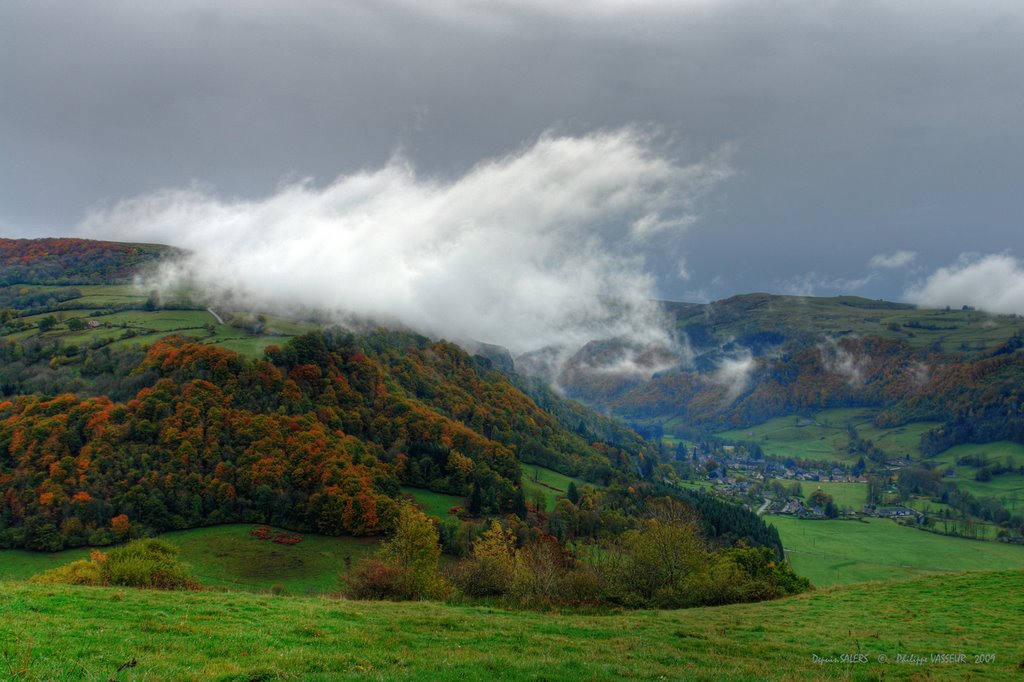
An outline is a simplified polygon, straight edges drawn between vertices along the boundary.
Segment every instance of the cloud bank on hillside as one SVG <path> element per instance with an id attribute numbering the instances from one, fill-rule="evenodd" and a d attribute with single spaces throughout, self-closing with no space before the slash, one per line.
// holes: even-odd
<path id="1" fill-rule="evenodd" d="M 1004 253 L 981 256 L 974 254 L 962 254 L 955 264 L 938 269 L 925 280 L 904 293 L 907 300 L 920 306 L 930 308 L 971 306 L 991 312 L 1024 314 L 1024 264 L 1016 257 Z"/>
<path id="2" fill-rule="evenodd" d="M 421 176 L 409 162 L 397 155 L 383 168 L 342 176 L 322 188 L 307 180 L 284 186 L 275 194 L 259 201 L 228 200 L 200 187 L 172 189 L 130 199 L 89 213 L 78 232 L 97 238 L 168 243 L 191 250 L 191 257 L 162 271 L 159 283 L 165 287 L 188 283 L 202 291 L 229 292 L 235 301 L 270 311 L 305 308 L 402 324 L 435 336 L 500 344 L 517 353 L 549 345 L 580 345 L 593 338 L 625 337 L 645 343 L 669 342 L 652 303 L 653 284 L 641 254 L 654 243 L 672 244 L 697 217 L 700 200 L 731 174 L 727 150 L 693 163 L 682 163 L 655 151 L 654 132 L 629 128 L 574 137 L 547 134 L 515 154 L 481 163 L 458 179 L 446 181 Z"/>

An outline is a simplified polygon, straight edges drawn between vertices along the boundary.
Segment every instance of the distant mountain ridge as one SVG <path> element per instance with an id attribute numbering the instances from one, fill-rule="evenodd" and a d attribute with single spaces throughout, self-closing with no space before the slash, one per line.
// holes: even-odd
<path id="1" fill-rule="evenodd" d="M 878 425 L 893 425 L 918 420 L 938 420 L 951 425 L 935 438 L 948 445 L 985 438 L 1022 441 L 1024 429 L 1024 319 L 1016 315 L 996 315 L 969 308 L 926 310 L 905 304 L 846 296 L 827 298 L 780 296 L 761 293 L 736 296 L 707 304 L 664 303 L 681 345 L 686 346 L 689 355 L 673 368 L 642 377 L 589 371 L 596 349 L 587 346 L 567 362 L 556 379 L 568 395 L 631 420 L 669 421 L 699 430 L 742 427 L 784 414 L 807 413 L 831 407 L 866 406 L 881 408 Z"/>

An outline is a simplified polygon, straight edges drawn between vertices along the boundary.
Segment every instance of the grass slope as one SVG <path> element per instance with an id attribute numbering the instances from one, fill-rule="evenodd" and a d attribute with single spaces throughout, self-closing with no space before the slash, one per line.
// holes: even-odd
<path id="1" fill-rule="evenodd" d="M 455 506 L 465 507 L 467 503 L 465 499 L 459 496 L 437 492 L 425 489 L 408 486 L 402 486 L 401 491 L 412 496 L 415 502 L 428 514 L 443 519 L 450 517 L 449 510 Z"/>
<path id="2" fill-rule="evenodd" d="M 346 571 L 346 567 L 373 553 L 379 545 L 376 538 L 333 537 L 303 534 L 301 543 L 286 545 L 253 537 L 250 533 L 254 526 L 247 524 L 233 524 L 163 534 L 161 538 L 179 546 L 181 559 L 192 565 L 192 573 L 206 586 L 253 591 L 265 591 L 279 586 L 294 594 L 318 594 L 338 591 L 341 587 L 339 579 Z"/>
<path id="3" fill-rule="evenodd" d="M 800 484 L 806 500 L 819 488 L 824 492 L 832 496 L 834 502 L 840 510 L 849 509 L 860 512 L 867 500 L 867 484 L 851 482 L 835 482 L 823 481 L 819 482 L 805 481 Z M 793 481 L 781 480 L 783 484 L 791 485 Z"/>
<path id="4" fill-rule="evenodd" d="M 568 476 L 546 468 L 531 464 L 521 464 L 521 477 L 524 494 L 528 500 L 544 498 L 546 511 L 553 510 L 558 499 L 565 497 L 570 483 L 575 483 L 578 488 L 596 485 L 579 478 Z"/>
<path id="5" fill-rule="evenodd" d="M 611 613 L 599 615 L 522 612 L 427 603 L 373 603 L 221 593 L 181 593 L 0 583 L 0 637 L 9 655 L 6 673 L 12 679 L 212 680 L 220 682 L 250 680 L 427 679 L 432 680 L 583 679 L 796 680 L 819 679 L 956 679 L 1017 680 L 1022 657 L 1018 628 L 1024 607 L 1024 571 L 931 576 L 911 581 L 834 588 L 775 602 L 680 611 Z M 897 663 L 897 656 L 945 654 L 964 654 L 964 663 Z M 864 663 L 819 662 L 846 654 L 863 654 Z M 977 662 L 976 654 L 994 657 L 990 663 Z"/>
<path id="6" fill-rule="evenodd" d="M 25 580 L 35 575 L 81 559 L 89 558 L 89 548 L 75 548 L 52 553 L 13 549 L 0 550 L 0 580 Z"/>
<path id="7" fill-rule="evenodd" d="M 38 285 L 17 285 L 16 291 L 23 294 L 53 293 L 57 295 L 74 289 L 82 295 L 57 304 L 57 312 L 44 312 L 22 317 L 20 321 L 33 325 L 32 329 L 0 336 L 20 340 L 38 336 L 48 339 L 60 338 L 66 345 L 87 346 L 96 341 L 115 339 L 114 347 L 150 343 L 168 334 L 178 334 L 225 347 L 251 357 L 261 356 L 266 346 L 273 344 L 282 345 L 294 336 L 316 329 L 318 325 L 265 315 L 264 332 L 256 334 L 245 325 L 256 319 L 254 314 L 234 313 L 239 325 L 220 324 L 214 316 L 205 309 L 143 309 L 149 294 L 143 289 L 130 285 L 88 285 L 69 287 Z M 53 330 L 41 335 L 35 327 L 39 321 L 50 315 L 56 315 L 60 320 Z M 68 328 L 67 321 L 77 317 L 86 322 L 97 322 L 101 327 L 74 331 Z M 129 306 L 129 310 L 110 311 L 119 306 Z"/>
<path id="8" fill-rule="evenodd" d="M 789 457 L 825 461 L 835 461 L 853 464 L 861 457 L 857 454 L 850 454 L 848 427 L 853 426 L 861 439 L 871 441 L 893 459 L 907 455 L 919 460 L 921 456 L 919 445 L 921 435 L 942 424 L 935 422 L 917 422 L 890 429 L 876 428 L 872 421 L 877 411 L 866 408 L 844 408 L 826 410 L 814 414 L 812 419 L 794 415 L 779 417 L 751 427 L 720 432 L 714 435 L 729 440 L 757 442 L 767 454 L 779 457 Z"/>
<path id="9" fill-rule="evenodd" d="M 929 461 L 944 471 L 951 466 L 958 474 L 952 479 L 961 489 L 979 497 L 993 497 L 1000 500 L 1009 511 L 1019 514 L 1024 508 L 1024 476 L 1018 473 L 1010 474 L 1002 474 L 984 482 L 975 480 L 979 467 L 955 464 L 962 457 L 985 455 L 992 464 L 1004 464 L 1009 459 L 1017 468 L 1024 464 L 1024 445 L 1009 441 L 997 441 L 988 443 L 959 445 L 948 449 L 932 457 Z"/>
<path id="10" fill-rule="evenodd" d="M 204 587 L 248 591 L 269 591 L 275 588 L 282 588 L 293 594 L 307 595 L 335 592 L 340 589 L 339 578 L 346 572 L 346 556 L 352 565 L 377 550 L 377 540 L 370 538 L 332 537 L 305 534 L 302 541 L 293 545 L 285 545 L 255 538 L 249 533 L 255 526 L 248 524 L 231 524 L 163 534 L 161 538 L 178 546 L 181 559 L 192 566 L 192 573 Z M 0 551 L 0 580 L 22 580 L 56 567 L 88 556 L 88 549 L 71 549 L 53 553 L 6 550 Z"/>
<path id="11" fill-rule="evenodd" d="M 565 475 L 550 469 L 531 464 L 520 464 L 522 485 L 526 499 L 531 501 L 543 498 L 545 511 L 552 511 L 558 499 L 565 496 L 570 483 L 574 482 L 579 487 L 596 485 L 581 479 Z M 426 489 L 403 486 L 402 492 L 410 494 L 419 505 L 429 514 L 443 519 L 449 516 L 448 511 L 453 506 L 466 506 L 469 502 L 462 497 L 434 492 Z"/>
<path id="12" fill-rule="evenodd" d="M 858 521 L 799 520 L 791 517 L 773 516 L 766 519 L 778 529 L 788 556 L 795 570 L 818 586 L 844 584 L 869 580 L 905 579 L 931 572 L 971 570 L 1024 569 L 1024 547 L 1002 543 L 979 541 L 940 535 L 902 526 L 890 520 L 874 518 Z"/>

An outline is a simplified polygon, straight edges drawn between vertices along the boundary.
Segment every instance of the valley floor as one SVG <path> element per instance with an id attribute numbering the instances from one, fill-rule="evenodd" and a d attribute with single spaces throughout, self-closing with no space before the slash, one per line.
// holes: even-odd
<path id="1" fill-rule="evenodd" d="M 330 680 L 355 678 L 455 680 L 532 679 L 562 680 L 609 679 L 780 680 L 837 679 L 952 679 L 1019 680 L 1024 657 L 1019 635 L 1024 604 L 1024 570 L 936 575 L 899 582 L 856 584 L 767 603 L 663 612 L 545 613 L 427 603 L 381 603 L 214 592 L 177 593 L 0 582 L 0 676 L 28 680 Z M 950 654 L 953 660 L 932 660 Z"/>
<path id="2" fill-rule="evenodd" d="M 778 529 L 789 560 L 797 573 L 807 577 L 818 587 L 875 580 L 893 580 L 919 576 L 927 573 L 972 570 L 999 570 L 1024 568 L 1024 546 L 945 536 L 902 525 L 888 519 L 872 518 L 860 520 L 803 520 L 786 516 L 770 516 L 765 519 Z"/>

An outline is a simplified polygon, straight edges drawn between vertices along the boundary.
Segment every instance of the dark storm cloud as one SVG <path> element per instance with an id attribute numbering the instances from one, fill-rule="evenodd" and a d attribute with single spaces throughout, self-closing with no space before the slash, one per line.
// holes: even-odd
<path id="1" fill-rule="evenodd" d="M 644 262 L 662 296 L 719 296 L 791 283 L 825 294 L 840 283 L 858 283 L 861 295 L 896 297 L 921 288 L 927 273 L 956 260 L 961 252 L 1020 253 L 1019 159 L 1024 158 L 1024 133 L 1021 129 L 1024 9 L 1018 2 L 923 2 L 722 1 L 553 3 L 536 1 L 184 2 L 4 2 L 0 12 L 0 228 L 8 234 L 69 233 L 94 206 L 201 181 L 226 200 L 268 198 L 284 183 L 309 176 L 322 188 L 355 171 L 384 169 L 398 148 L 423 175 L 454 182 L 479 162 L 530 148 L 545 130 L 575 136 L 637 124 L 661 126 L 667 158 L 701 159 L 732 143 L 734 176 L 702 204 L 698 223 L 673 242 L 663 237 Z M 873 256 L 913 250 L 920 270 L 864 267 Z"/>

